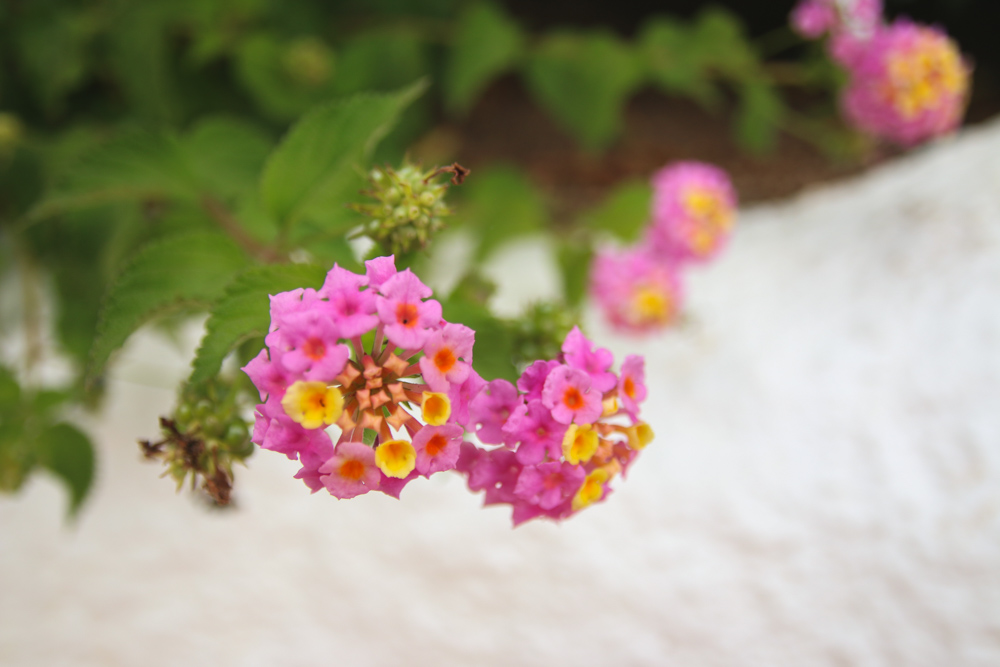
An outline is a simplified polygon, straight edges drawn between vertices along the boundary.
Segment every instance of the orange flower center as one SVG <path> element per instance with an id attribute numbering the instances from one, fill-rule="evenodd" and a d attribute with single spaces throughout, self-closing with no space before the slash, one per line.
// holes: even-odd
<path id="1" fill-rule="evenodd" d="M 309 358 L 315 361 L 323 358 L 325 354 L 325 344 L 319 339 L 314 337 L 306 340 L 302 348 L 303 353 Z"/>
<path id="2" fill-rule="evenodd" d="M 457 361 L 457 359 L 450 347 L 443 347 L 433 356 L 433 362 L 437 368 L 442 373 L 447 373 L 454 366 Z"/>
<path id="3" fill-rule="evenodd" d="M 631 377 L 625 377 L 623 385 L 623 390 L 627 397 L 634 399 L 635 397 L 635 385 Z"/>
<path id="4" fill-rule="evenodd" d="M 425 445 L 425 451 L 430 457 L 435 457 L 445 449 L 448 443 L 447 438 L 439 433 L 432 436 Z"/>
<path id="5" fill-rule="evenodd" d="M 364 473 L 365 468 L 363 462 L 356 460 L 347 460 L 342 463 L 339 469 L 339 473 L 341 477 L 354 481 L 360 480 Z"/>
<path id="6" fill-rule="evenodd" d="M 396 318 L 397 316 L 397 322 L 408 328 L 416 326 L 418 319 L 418 313 L 417 306 L 412 303 L 400 303 L 397 307 Z"/>
<path id="7" fill-rule="evenodd" d="M 583 396 L 576 387 L 569 387 L 564 391 L 563 401 L 564 405 L 571 410 L 578 410 L 583 406 L 584 402 Z"/>

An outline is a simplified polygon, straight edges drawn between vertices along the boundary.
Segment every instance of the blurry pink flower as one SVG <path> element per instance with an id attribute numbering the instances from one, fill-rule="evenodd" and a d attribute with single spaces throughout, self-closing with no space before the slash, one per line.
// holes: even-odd
<path id="1" fill-rule="evenodd" d="M 619 251 L 604 249 L 599 251 L 594 260 L 590 278 L 590 291 L 604 312 L 608 320 L 618 329 L 639 333 L 660 330 L 675 321 L 679 313 L 682 297 L 679 273 L 672 261 L 657 259 L 645 249 L 631 249 Z"/>
<path id="2" fill-rule="evenodd" d="M 647 240 L 658 259 L 703 261 L 714 257 L 727 241 L 735 221 L 737 201 L 735 191 L 727 174 L 715 166 L 697 162 L 680 162 L 667 167 L 654 174 L 652 181 L 653 186 L 652 221 L 647 233 Z"/>

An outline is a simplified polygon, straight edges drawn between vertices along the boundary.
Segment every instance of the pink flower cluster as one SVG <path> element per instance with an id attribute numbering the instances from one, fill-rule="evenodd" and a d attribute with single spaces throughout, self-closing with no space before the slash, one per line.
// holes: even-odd
<path id="1" fill-rule="evenodd" d="M 508 502 L 515 506 L 515 524 L 538 515 L 560 520 L 605 496 L 608 482 L 629 465 L 637 450 L 653 438 L 651 430 L 638 419 L 639 404 L 645 397 L 642 358 L 627 357 L 620 377 L 611 372 L 612 356 L 606 349 L 597 349 L 575 328 L 565 341 L 563 361 L 536 361 L 526 369 L 516 387 L 503 380 L 485 381 L 472 367 L 475 332 L 463 325 L 445 321 L 432 293 L 410 270 L 397 271 L 392 256 L 367 261 L 365 276 L 334 266 L 320 290 L 298 289 L 271 296 L 271 325 L 262 352 L 243 368 L 258 389 L 262 403 L 257 406 L 253 442 L 301 463 L 298 475 L 313 492 L 324 489 L 337 498 L 350 498 L 376 490 L 398 498 L 404 486 L 414 479 L 457 468 L 469 477 L 470 489 L 488 488 L 487 503 Z M 488 450 L 466 441 L 467 430 L 475 433 L 482 444 L 505 446 Z M 335 443 L 328 432 L 330 426 L 340 430 Z"/>
<path id="2" fill-rule="evenodd" d="M 681 297 L 680 270 L 688 263 L 703 263 L 717 256 L 730 236 L 737 213 L 737 197 L 730 180 L 723 170 L 708 164 L 696 162 L 680 162 L 662 169 L 653 176 L 652 219 L 640 244 L 622 250 L 600 249 L 591 268 L 590 291 L 612 324 L 623 331 L 646 332 L 661 329 L 675 320 L 679 312 Z"/>
<path id="3" fill-rule="evenodd" d="M 844 114 L 853 125 L 871 135 L 884 138 L 903 146 L 912 146 L 932 138 L 952 132 L 960 124 L 968 99 L 971 68 L 964 60 L 957 46 L 942 30 L 901 19 L 889 24 L 882 22 L 880 0 L 804 0 L 792 11 L 792 25 L 804 36 L 815 39 L 829 33 L 828 48 L 830 55 L 847 69 L 850 79 L 841 99 Z"/>
<path id="4" fill-rule="evenodd" d="M 457 469 L 466 474 L 470 490 L 485 490 L 485 504 L 511 504 L 515 525 L 538 516 L 561 520 L 607 496 L 611 479 L 625 473 L 639 451 L 652 439 L 652 430 L 638 418 L 640 403 L 646 398 L 643 358 L 630 354 L 623 363 L 620 376 L 610 370 L 614 360 L 610 351 L 595 346 L 575 327 L 563 342 L 561 359 L 535 362 L 527 367 L 515 385 L 501 379 L 491 381 L 470 403 L 470 422 L 481 442 L 500 446 L 490 450 L 463 443 Z"/>

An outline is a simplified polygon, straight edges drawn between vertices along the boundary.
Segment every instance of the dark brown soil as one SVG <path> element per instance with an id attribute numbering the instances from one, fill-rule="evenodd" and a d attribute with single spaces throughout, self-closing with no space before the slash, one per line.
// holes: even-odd
<path id="1" fill-rule="evenodd" d="M 858 172 L 895 154 L 891 149 L 854 163 L 835 162 L 812 146 L 794 137 L 782 135 L 774 152 L 758 157 L 750 155 L 734 141 L 728 113 L 713 114 L 686 100 L 649 91 L 636 95 L 627 106 L 623 135 L 603 156 L 582 151 L 531 99 L 518 80 L 512 77 L 499 81 L 488 90 L 464 122 L 440 125 L 417 150 L 427 163 L 438 157 L 453 158 L 472 169 L 498 162 L 512 163 L 526 170 L 551 199 L 557 220 L 565 221 L 600 201 L 611 186 L 629 179 L 645 179 L 665 164 L 679 160 L 699 160 L 715 164 L 729 171 L 743 204 L 787 197 L 809 185 L 836 179 Z M 975 97 L 969 115 L 979 121 L 996 113 L 1000 107 L 992 95 L 983 101 Z"/>

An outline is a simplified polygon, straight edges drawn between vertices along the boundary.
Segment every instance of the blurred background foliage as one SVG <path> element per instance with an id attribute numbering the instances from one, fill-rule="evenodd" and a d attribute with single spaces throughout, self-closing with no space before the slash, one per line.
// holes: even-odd
<path id="1" fill-rule="evenodd" d="M 347 205 L 361 200 L 370 164 L 400 165 L 407 154 L 426 163 L 474 162 L 475 174 L 448 197 L 456 213 L 449 221 L 471 239 L 471 262 L 451 296 L 441 295 L 447 316 L 479 330 L 475 364 L 483 376 L 513 378 L 519 362 L 552 354 L 582 301 L 593 238 L 633 240 L 648 213 L 651 154 L 609 174 L 600 169 L 628 160 L 615 152 L 628 143 L 629 106 L 651 95 L 681 100 L 717 118 L 744 170 L 760 170 L 784 137 L 793 137 L 836 165 L 861 165 L 869 147 L 838 122 L 835 99 L 843 78 L 817 45 L 803 44 L 784 26 L 791 3 L 609 3 L 431 0 L 299 0 L 3 0 L 0 4 L 0 221 L 4 359 L 10 368 L 0 372 L 0 490 L 16 491 L 33 469 L 47 469 L 67 483 L 74 512 L 94 478 L 94 455 L 88 437 L 66 420 L 75 409 L 99 405 L 106 363 L 136 328 L 152 320 L 169 327 L 176 316 L 209 312 L 206 334 L 183 396 L 212 394 L 191 386 L 215 381 L 224 357 L 234 350 L 243 361 L 257 353 L 267 326 L 267 293 L 319 284 L 332 262 L 358 270 L 360 259 L 346 237 L 367 220 Z M 493 286 L 476 268 L 503 244 L 524 235 L 546 235 L 565 277 L 563 301 L 536 305 L 517 320 L 500 319 L 488 309 Z M 984 109 L 995 110 L 997 60 L 991 29 L 998 23 L 998 3 L 981 0 L 897 1 L 886 9 L 929 22 L 944 22 L 977 61 L 977 94 Z M 551 139 L 572 147 L 572 174 L 597 173 L 597 191 L 554 196 L 550 166 L 494 162 L 511 146 Z M 73 371 L 55 388 L 36 369 L 47 353 L 68 356 Z M 525 97 L 533 109 L 506 126 L 502 96 Z M 430 255 L 424 250 L 398 258 L 398 265 L 425 266 Z M 245 437 L 229 444 L 236 460 L 247 455 Z M 681 157 L 713 160 L 688 146 Z M 237 376 L 237 388 L 249 402 L 248 388 Z"/>

